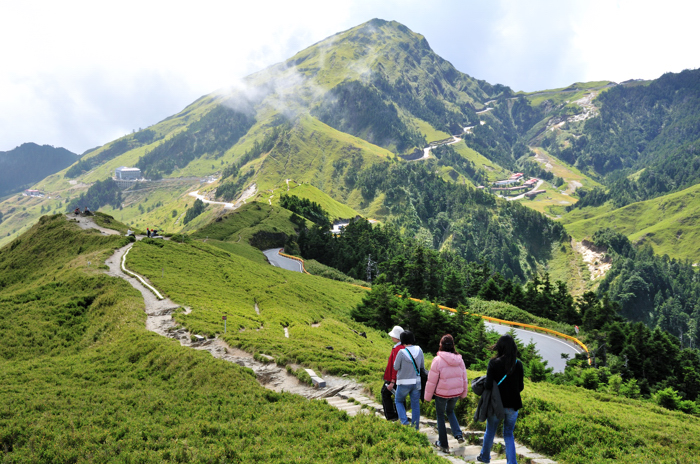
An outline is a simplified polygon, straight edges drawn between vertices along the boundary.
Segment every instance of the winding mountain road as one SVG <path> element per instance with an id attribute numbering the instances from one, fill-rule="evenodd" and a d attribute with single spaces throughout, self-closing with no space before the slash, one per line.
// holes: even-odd
<path id="1" fill-rule="evenodd" d="M 272 249 L 263 250 L 263 254 L 268 258 L 268 260 L 273 266 L 296 272 L 303 273 L 302 262 L 282 256 L 278 253 L 283 249 L 281 248 L 274 248 Z"/>
<path id="2" fill-rule="evenodd" d="M 234 203 L 226 202 L 221 202 L 209 200 L 203 195 L 199 194 L 199 190 L 194 191 L 189 193 L 188 195 L 200 200 L 206 204 L 219 205 L 223 205 L 225 209 L 236 209 L 244 203 L 257 192 L 257 187 L 255 182 L 248 187 Z"/>
<path id="3" fill-rule="evenodd" d="M 544 361 L 547 361 L 547 366 L 552 368 L 555 373 L 563 372 L 566 366 L 566 359 L 562 358 L 562 354 L 568 355 L 569 358 L 573 358 L 577 354 L 583 352 L 581 348 L 569 342 L 550 335 L 486 321 L 484 322 L 487 328 L 500 334 L 504 334 L 513 330 L 518 338 L 525 344 L 533 342 Z M 297 272 L 302 272 L 302 267 L 301 262 L 279 255 L 279 248 L 264 250 L 263 252 L 272 265 L 292 271 Z"/>

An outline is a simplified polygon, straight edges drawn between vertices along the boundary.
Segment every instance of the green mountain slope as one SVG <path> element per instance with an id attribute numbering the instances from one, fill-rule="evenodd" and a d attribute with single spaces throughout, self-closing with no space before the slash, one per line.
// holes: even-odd
<path id="1" fill-rule="evenodd" d="M 683 260 L 689 259 L 695 262 L 700 261 L 700 233 L 697 228 L 700 217 L 700 184 L 690 188 L 655 199 L 630 204 L 621 208 L 611 210 L 609 205 L 576 210 L 564 218 L 566 230 L 578 240 L 590 237 L 596 230 L 608 227 L 629 237 L 632 242 L 652 244 L 655 253 Z M 586 218 L 578 220 L 583 214 Z"/>
<path id="2" fill-rule="evenodd" d="M 141 294 L 120 278 L 106 276 L 101 263 L 128 240 L 119 236 L 104 236 L 96 231 L 84 231 L 57 215 L 43 217 L 31 230 L 0 251 L 0 338 L 0 393 L 5 401 L 0 419 L 0 434 L 5 460 L 16 462 L 81 462 L 91 459 L 102 462 L 138 461 L 143 463 L 197 461 L 218 462 L 288 462 L 300 459 L 334 462 L 379 461 L 439 462 L 423 436 L 374 417 L 361 416 L 354 420 L 326 403 L 264 389 L 250 369 L 212 357 L 209 353 L 182 346 L 177 342 L 145 330 L 144 301 Z M 369 333 L 370 340 L 354 335 L 360 341 L 350 340 L 341 314 L 359 290 L 311 277 L 294 284 L 307 290 L 304 295 L 287 291 L 290 273 L 248 261 L 204 244 L 187 245 L 167 242 L 163 248 L 139 242 L 133 252 L 135 264 L 148 270 L 150 261 L 168 259 L 168 281 L 184 278 L 193 286 L 180 286 L 189 296 L 168 290 L 172 296 L 195 305 L 192 315 L 202 316 L 201 322 L 220 320 L 220 309 L 230 313 L 232 328 L 237 313 L 252 312 L 252 296 L 233 286 L 226 286 L 238 299 L 220 308 L 196 299 L 190 290 L 203 291 L 187 268 L 197 271 L 202 283 L 233 275 L 259 290 L 265 331 L 229 332 L 245 339 L 258 332 L 269 341 L 259 343 L 264 352 L 281 345 L 270 334 L 281 327 L 272 320 L 302 321 L 329 316 L 316 331 L 331 337 L 334 345 L 355 350 L 353 342 L 366 346 L 369 360 L 358 363 L 344 362 L 350 369 L 370 363 L 373 372 L 380 368 L 390 341 L 376 332 Z M 271 299 L 309 309 L 298 317 L 267 302 Z M 197 261 L 208 269 L 197 268 Z M 303 326 L 292 330 L 297 335 Z"/>
<path id="3" fill-rule="evenodd" d="M 128 240 L 81 229 L 58 215 L 43 217 L 30 231 L 0 250 L 0 338 L 0 391 L 6 402 L 0 415 L 0 433 L 6 458 L 13 461 L 80 462 L 86 455 L 100 461 L 178 462 L 196 460 L 211 462 L 259 461 L 287 462 L 303 458 L 313 462 L 442 462 L 425 438 L 408 428 L 367 416 L 351 418 L 322 401 L 311 401 L 285 393 L 275 393 L 260 386 L 251 371 L 147 331 L 142 296 L 122 279 L 106 276 L 99 264 Z M 293 370 L 300 363 L 326 373 L 346 373 L 372 381 L 377 388 L 391 343 L 383 333 L 350 321 L 348 311 L 365 292 L 349 285 L 273 268 L 199 242 L 138 242 L 130 253 L 127 262 L 178 303 L 191 305 L 191 313 L 177 312 L 175 317 L 183 327 L 201 334 L 217 334 L 231 344 L 255 353 L 273 354 L 277 362 Z M 578 387 L 525 382 L 523 414 L 515 437 L 533 449 L 564 462 L 647 462 L 662 456 L 691 463 L 697 451 L 698 418 L 621 396 L 596 376 L 597 392 Z M 468 425 L 478 399 L 470 392 L 459 418 Z M 225 311 L 229 316 L 228 332 L 224 336 L 220 316 Z M 352 329 L 367 333 L 367 339 L 356 334 Z M 283 336 L 287 326 L 290 338 Z"/>

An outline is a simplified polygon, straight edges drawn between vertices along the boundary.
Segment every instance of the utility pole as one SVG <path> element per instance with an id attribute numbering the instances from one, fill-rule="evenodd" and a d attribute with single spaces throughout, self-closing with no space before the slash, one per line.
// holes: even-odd
<path id="1" fill-rule="evenodd" d="M 371 258 L 371 254 L 368 255 L 367 268 L 367 282 L 371 284 L 372 278 L 372 269 L 375 264 L 376 266 L 376 262 L 372 261 Z"/>

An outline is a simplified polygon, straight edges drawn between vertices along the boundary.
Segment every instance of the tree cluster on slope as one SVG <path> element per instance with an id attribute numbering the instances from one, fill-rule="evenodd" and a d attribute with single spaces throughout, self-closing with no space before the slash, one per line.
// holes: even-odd
<path id="1" fill-rule="evenodd" d="M 65 177 L 70 178 L 75 178 L 95 168 L 108 161 L 120 156 L 128 151 L 141 146 L 149 144 L 158 139 L 157 135 L 153 130 L 147 129 L 134 133 L 133 135 L 124 137 L 114 142 L 107 148 L 103 150 L 98 154 L 90 157 L 86 157 L 87 153 L 83 154 L 76 164 L 66 171 Z"/>
<path id="2" fill-rule="evenodd" d="M 323 227 L 328 227 L 330 224 L 329 214 L 317 203 L 307 199 L 298 197 L 294 195 L 281 195 L 280 200 L 280 206 L 301 216 Z"/>
<path id="3" fill-rule="evenodd" d="M 120 208 L 122 201 L 121 191 L 114 180 L 112 178 L 108 178 L 103 181 L 97 181 L 78 197 L 70 201 L 67 206 L 66 210 L 70 212 L 77 208 L 83 209 L 87 206 L 91 211 L 95 211 L 104 206 L 109 205 L 115 208 Z"/>
<path id="4" fill-rule="evenodd" d="M 387 147 L 394 145 L 398 152 L 425 145 L 425 139 L 415 131 L 409 129 L 399 117 L 396 107 L 391 103 L 385 103 L 379 93 L 373 88 L 356 81 L 350 81 L 338 85 L 326 94 L 319 107 L 311 113 L 321 121 L 336 129 L 362 138 L 376 145 Z"/>
<path id="5" fill-rule="evenodd" d="M 177 168 L 183 168 L 193 160 L 207 154 L 216 158 L 223 156 L 224 152 L 233 146 L 256 122 L 254 118 L 246 113 L 235 110 L 224 105 L 219 105 L 203 116 L 184 131 L 163 142 L 140 158 L 136 165 L 140 168 L 146 177 L 157 179 L 165 175 L 170 174 Z"/>
<path id="6" fill-rule="evenodd" d="M 198 216 L 203 213 L 207 206 L 202 200 L 196 199 L 192 207 L 188 208 L 183 219 L 183 223 L 186 224 L 194 219 Z"/>
<path id="7" fill-rule="evenodd" d="M 530 260 L 547 258 L 552 245 L 565 238 L 566 234 L 562 226 L 541 214 L 515 202 L 500 201 L 493 196 L 482 191 L 444 181 L 435 171 L 433 164 L 394 164 L 382 163 L 370 166 L 361 173 L 356 184 L 365 200 L 369 203 L 380 193 L 384 193 L 384 205 L 389 210 L 393 223 L 410 236 L 414 236 L 422 230 L 426 232 L 425 236 L 432 237 L 428 246 L 438 249 L 447 243 L 457 254 L 468 261 L 476 261 L 483 257 L 507 278 L 517 277 L 524 280 L 527 272 L 535 263 Z"/>
<path id="8" fill-rule="evenodd" d="M 682 261 L 663 256 L 655 255 L 650 245 L 645 244 L 637 248 L 633 247 L 626 236 L 604 228 L 593 235 L 597 246 L 605 246 L 613 257 L 612 266 L 599 286 L 599 292 L 607 292 L 613 300 L 618 301 L 621 306 L 620 313 L 627 319 L 644 322 L 652 327 L 659 327 L 677 336 L 695 344 L 700 344 L 700 281 L 697 276 L 696 268 L 688 261 Z"/>
<path id="9" fill-rule="evenodd" d="M 471 180 L 476 185 L 485 184 L 488 180 L 488 174 L 482 169 L 476 168 L 473 162 L 463 157 L 450 145 L 442 145 L 431 150 L 431 152 L 437 159 L 438 166 L 450 166 L 458 172 Z"/>
<path id="10" fill-rule="evenodd" d="M 700 112 L 700 70 L 687 70 L 677 74 L 669 73 L 646 85 L 627 86 L 623 85 L 617 86 L 600 95 L 597 100 L 600 104 L 600 117 L 588 119 L 584 127 L 585 136 L 578 139 L 564 156 L 582 167 L 589 167 L 603 175 L 625 168 L 636 170 L 643 168 L 662 158 L 668 158 L 679 145 L 700 139 L 700 125 L 697 120 Z"/>

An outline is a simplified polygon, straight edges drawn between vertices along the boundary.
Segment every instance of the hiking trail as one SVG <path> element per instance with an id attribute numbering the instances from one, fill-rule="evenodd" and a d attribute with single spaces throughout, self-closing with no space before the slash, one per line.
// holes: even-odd
<path id="1" fill-rule="evenodd" d="M 129 270 L 125 256 L 135 243 L 131 243 L 116 250 L 104 263 L 110 268 L 105 271 L 108 275 L 124 279 L 143 295 L 146 317 L 146 329 L 162 336 L 178 340 L 181 346 L 207 351 L 214 357 L 251 369 L 261 385 L 273 391 L 293 393 L 309 399 L 326 400 L 328 404 L 352 416 L 359 414 L 373 414 L 384 419 L 383 406 L 366 396 L 366 389 L 349 377 L 322 376 L 326 383 L 325 388 L 317 388 L 301 382 L 298 378 L 287 372 L 286 367 L 279 367 L 271 356 L 267 363 L 256 360 L 252 354 L 231 346 L 218 337 L 207 339 L 199 335 L 191 333 L 173 320 L 172 316 L 176 311 L 191 312 L 190 308 L 181 306 L 166 297 L 161 299 L 141 281 L 152 287 L 145 278 Z M 452 437 L 448 426 L 448 444 L 451 452 L 445 453 L 433 447 L 435 453 L 453 463 L 476 462 L 476 457 L 480 452 L 481 446 L 467 443 L 460 444 Z M 516 451 L 519 458 L 529 458 L 532 464 L 556 464 L 556 462 L 536 453 L 521 445 L 516 443 Z M 425 434 L 432 444 L 438 439 L 437 422 L 421 416 L 419 432 Z M 78 223 L 82 229 L 95 228 L 106 234 L 119 234 L 119 232 L 97 226 L 91 218 L 85 218 Z M 498 455 L 492 451 L 491 464 L 506 464 L 505 455 Z M 472 436 L 472 441 L 477 441 L 484 433 L 464 430 L 465 438 Z M 503 439 L 497 437 L 493 443 L 503 445 Z M 292 369 L 298 369 L 302 366 L 291 364 Z M 141 240 L 144 236 L 137 236 L 137 240 Z M 136 276 L 128 275 L 125 270 Z"/>

